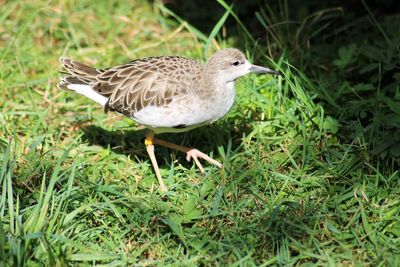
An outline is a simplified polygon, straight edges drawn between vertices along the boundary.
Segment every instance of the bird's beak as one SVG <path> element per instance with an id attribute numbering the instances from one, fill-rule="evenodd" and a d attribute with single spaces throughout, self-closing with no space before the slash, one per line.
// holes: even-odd
<path id="1" fill-rule="evenodd" d="M 278 75 L 282 76 L 282 73 L 272 70 L 271 69 L 260 66 L 255 65 L 251 65 L 249 69 L 250 72 L 258 73 L 271 74 Z"/>

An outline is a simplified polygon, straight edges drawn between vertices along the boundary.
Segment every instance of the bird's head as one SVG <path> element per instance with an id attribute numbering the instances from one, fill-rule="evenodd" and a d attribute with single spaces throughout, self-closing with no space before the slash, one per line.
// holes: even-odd
<path id="1" fill-rule="evenodd" d="M 279 72 L 260 66 L 250 64 L 243 53 L 239 50 L 234 48 L 227 48 L 219 51 L 214 54 L 207 62 L 205 66 L 210 75 L 218 75 L 218 79 L 223 82 L 233 82 L 238 78 L 251 72 L 258 73 L 281 75 Z"/>

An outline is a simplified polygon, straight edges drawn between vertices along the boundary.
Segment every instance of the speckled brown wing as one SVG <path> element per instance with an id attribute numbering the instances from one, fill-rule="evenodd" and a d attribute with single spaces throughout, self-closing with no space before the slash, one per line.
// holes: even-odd
<path id="1" fill-rule="evenodd" d="M 136 60 L 129 63 L 104 70 L 96 76 L 96 80 L 91 82 L 90 85 L 95 91 L 109 98 L 106 105 L 106 109 L 119 112 L 128 116 L 133 116 L 135 113 L 148 106 L 154 105 L 159 107 L 168 105 L 172 100 L 185 95 L 191 90 L 195 90 L 193 87 L 197 82 L 202 65 L 193 60 L 180 57 L 169 56 L 167 57 L 158 57 Z"/>

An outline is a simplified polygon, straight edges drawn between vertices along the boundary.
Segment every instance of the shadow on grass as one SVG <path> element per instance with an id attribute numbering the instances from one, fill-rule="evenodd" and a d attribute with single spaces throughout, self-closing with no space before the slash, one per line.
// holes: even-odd
<path id="1" fill-rule="evenodd" d="M 84 131 L 83 139 L 92 145 L 97 145 L 101 146 L 105 148 L 110 148 L 114 152 L 119 154 L 128 155 L 136 154 L 138 152 L 145 152 L 144 147 L 144 141 L 147 130 L 144 129 L 142 130 L 127 131 L 123 130 L 109 131 L 97 126 L 93 125 L 82 127 L 83 133 Z"/>
<path id="2" fill-rule="evenodd" d="M 226 149 L 228 141 L 232 139 L 232 150 L 236 149 L 241 144 L 241 137 L 251 131 L 247 121 L 242 121 L 238 127 L 235 127 L 236 131 L 231 132 L 232 125 L 228 122 L 223 122 L 201 127 L 185 133 L 166 133 L 157 135 L 157 138 L 188 147 L 194 147 L 202 151 L 207 154 L 214 152 L 214 156 L 218 153 L 216 148 L 222 146 Z M 94 125 L 82 127 L 84 134 L 83 139 L 92 145 L 98 145 L 105 148 L 109 148 L 116 153 L 128 156 L 136 155 L 143 159 L 148 159 L 144 144 L 145 137 L 148 129 L 134 130 L 123 130 L 109 131 Z M 171 150 L 160 146 L 156 146 L 156 157 L 160 160 L 159 164 L 163 165 L 163 162 L 170 157 Z M 179 162 L 186 166 L 186 159 Z M 185 154 L 179 153 L 179 157 L 185 158 Z"/>
<path id="3" fill-rule="evenodd" d="M 201 2 L 178 0 L 165 2 L 165 5 L 180 17 L 207 35 L 211 33 L 218 22 L 226 11 L 224 7 L 216 1 L 209 1 Z M 235 14 L 237 14 L 240 19 L 252 32 L 255 36 L 259 36 L 265 32 L 254 14 L 259 8 L 259 0 L 237 1 L 231 1 L 229 0 L 224 2 L 233 7 Z M 239 36 L 242 30 L 237 27 L 237 23 L 233 17 L 229 16 L 224 24 L 226 28 L 228 36 Z M 238 40 L 237 45 L 242 45 L 241 48 L 245 48 L 244 44 L 239 41 Z"/>

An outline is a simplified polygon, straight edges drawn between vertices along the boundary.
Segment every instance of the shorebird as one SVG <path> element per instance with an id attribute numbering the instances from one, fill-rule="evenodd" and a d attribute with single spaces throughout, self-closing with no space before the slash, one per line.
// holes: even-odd
<path id="1" fill-rule="evenodd" d="M 225 115 L 232 107 L 235 94 L 234 83 L 236 79 L 251 72 L 280 75 L 279 72 L 260 66 L 250 64 L 243 53 L 239 49 L 227 48 L 217 52 L 203 64 L 194 60 L 178 56 L 161 56 L 134 60 L 128 63 L 104 69 L 94 68 L 67 58 L 60 58 L 60 62 L 66 71 L 57 87 L 63 89 L 72 90 L 93 100 L 104 107 L 105 111 L 115 111 L 124 115 L 143 125 L 149 129 L 145 139 L 145 145 L 160 186 L 160 190 L 166 191 L 154 153 L 154 145 L 160 145 L 186 153 L 186 158 L 189 162 L 192 158 L 203 174 L 204 170 L 199 160 L 202 159 L 222 169 L 222 164 L 196 149 L 185 147 L 155 138 L 154 134 L 187 131 L 203 125 L 212 123 Z"/>

